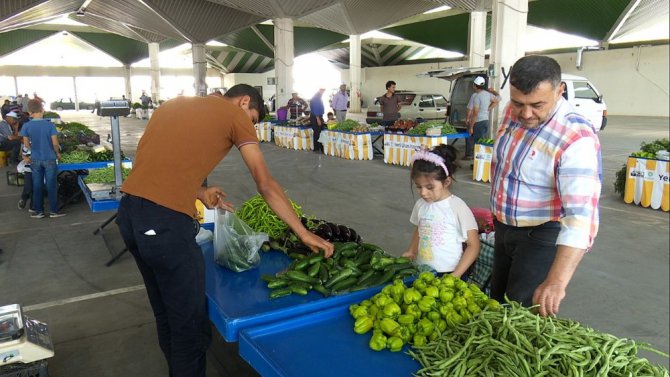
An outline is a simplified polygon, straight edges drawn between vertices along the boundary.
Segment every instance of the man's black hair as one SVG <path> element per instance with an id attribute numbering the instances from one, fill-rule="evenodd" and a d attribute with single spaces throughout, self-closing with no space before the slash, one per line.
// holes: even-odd
<path id="1" fill-rule="evenodd" d="M 246 95 L 250 97 L 249 108 L 251 110 L 257 110 L 259 115 L 258 121 L 262 121 L 265 116 L 265 107 L 260 92 L 252 86 L 245 84 L 237 84 L 226 91 L 224 95 L 225 97 L 234 98 L 240 97 Z"/>
<path id="2" fill-rule="evenodd" d="M 520 91 L 524 94 L 529 94 L 543 82 L 549 82 L 554 89 L 559 86 L 561 82 L 561 68 L 557 61 L 552 58 L 546 56 L 530 55 L 517 60 L 514 64 L 510 72 L 510 84 Z"/>
<path id="3" fill-rule="evenodd" d="M 390 80 L 386 82 L 386 89 L 389 89 L 390 86 L 395 85 L 396 85 L 396 82 L 391 80 Z"/>

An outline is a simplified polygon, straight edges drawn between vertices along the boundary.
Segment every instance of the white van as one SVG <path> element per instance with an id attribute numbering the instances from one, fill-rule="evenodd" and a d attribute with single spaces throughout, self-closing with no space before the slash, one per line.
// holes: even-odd
<path id="1" fill-rule="evenodd" d="M 603 130 L 607 123 L 607 108 L 602 96 L 592 83 L 586 78 L 569 74 L 562 74 L 562 83 L 564 87 L 563 96 L 574 106 L 577 111 L 592 123 L 596 131 Z M 486 83 L 488 87 L 488 77 L 484 69 L 457 68 L 430 72 L 418 76 L 421 77 L 435 77 L 453 81 L 448 105 L 447 114 L 449 122 L 457 128 L 465 128 L 466 106 L 473 91 L 473 81 L 478 76 L 482 76 L 486 79 Z"/>

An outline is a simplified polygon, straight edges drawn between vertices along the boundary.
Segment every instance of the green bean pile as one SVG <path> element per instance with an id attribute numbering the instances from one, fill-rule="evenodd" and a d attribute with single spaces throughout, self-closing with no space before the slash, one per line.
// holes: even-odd
<path id="1" fill-rule="evenodd" d="M 262 197 L 258 193 L 244 203 L 236 212 L 237 216 L 241 219 L 255 231 L 266 233 L 272 239 L 279 239 L 285 237 L 288 230 L 288 225 L 278 218 Z M 289 199 L 290 202 L 297 216 L 300 217 L 303 215 L 301 207 Z"/>
<path id="2" fill-rule="evenodd" d="M 63 153 L 61 156 L 60 163 L 81 163 L 90 161 L 90 153 L 87 151 L 75 150 L 68 153 Z"/>
<path id="3" fill-rule="evenodd" d="M 115 175 L 114 166 L 98 169 L 93 169 L 89 170 L 89 174 L 84 178 L 84 183 L 115 183 Z M 125 180 L 130 173 L 131 169 L 129 168 L 122 167 L 122 179 Z"/>
<path id="4" fill-rule="evenodd" d="M 638 350 L 642 349 L 665 356 L 669 356 L 644 344 L 598 332 L 571 320 L 542 317 L 514 302 L 510 302 L 497 311 L 483 311 L 469 322 L 445 332 L 435 341 L 409 351 L 410 355 L 421 363 L 423 368 L 415 376 L 530 376 L 668 376 L 668 371 L 663 367 L 650 364 L 648 360 L 637 356 Z"/>

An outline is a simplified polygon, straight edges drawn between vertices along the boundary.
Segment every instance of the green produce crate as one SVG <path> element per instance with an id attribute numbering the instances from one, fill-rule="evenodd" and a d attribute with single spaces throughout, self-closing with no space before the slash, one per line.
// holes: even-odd
<path id="1" fill-rule="evenodd" d="M 5 174 L 7 174 L 7 184 L 13 186 L 23 186 L 24 184 L 24 175 L 25 174 L 16 172 L 9 171 Z"/>

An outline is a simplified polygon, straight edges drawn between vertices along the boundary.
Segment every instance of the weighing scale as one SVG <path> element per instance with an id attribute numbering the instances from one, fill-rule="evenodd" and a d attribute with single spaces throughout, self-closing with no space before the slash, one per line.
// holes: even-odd
<path id="1" fill-rule="evenodd" d="M 47 376 L 46 364 L 43 360 L 54 356 L 54 350 L 47 325 L 37 320 L 23 316 L 20 304 L 13 304 L 0 307 L 0 375 L 14 375 L 13 373 L 29 369 L 36 368 L 37 374 L 29 374 L 33 376 Z"/>

